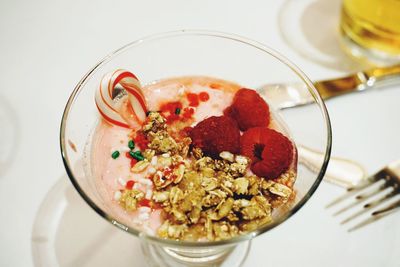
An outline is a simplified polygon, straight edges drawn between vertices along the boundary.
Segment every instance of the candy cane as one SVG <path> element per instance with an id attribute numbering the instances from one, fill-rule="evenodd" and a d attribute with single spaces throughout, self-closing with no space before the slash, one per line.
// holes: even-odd
<path id="1" fill-rule="evenodd" d="M 121 116 L 121 107 L 122 101 L 114 101 L 113 96 L 116 85 L 119 84 L 123 87 L 128 94 L 128 98 L 132 108 L 132 117 L 135 122 L 141 124 L 145 121 L 147 111 L 145 99 L 141 87 L 140 82 L 134 74 L 125 70 L 117 70 L 113 72 L 107 73 L 102 79 L 98 90 L 96 90 L 95 99 L 96 105 L 101 115 L 109 122 L 116 125 L 127 128 L 132 128 L 132 124 Z"/>

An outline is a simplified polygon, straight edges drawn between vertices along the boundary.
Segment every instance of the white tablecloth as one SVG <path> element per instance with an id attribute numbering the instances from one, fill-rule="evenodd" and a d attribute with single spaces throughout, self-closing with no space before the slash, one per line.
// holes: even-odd
<path id="1" fill-rule="evenodd" d="M 265 43 L 281 52 L 298 65 L 312 79 L 329 78 L 345 73 L 345 68 L 321 64 L 300 53 L 284 36 L 280 23 L 288 1 L 259 0 L 255 1 L 176 0 L 164 1 L 42 1 L 5 0 L 0 2 L 0 130 L 1 144 L 11 144 L 10 157 L 0 172 L 0 266 L 144 266 L 144 259 L 140 252 L 137 239 L 111 226 L 93 212 L 76 193 L 69 182 L 62 163 L 59 145 L 59 125 L 67 98 L 84 73 L 105 55 L 126 43 L 149 34 L 186 28 L 216 30 L 238 34 Z M 342 189 L 323 182 L 316 193 L 300 212 L 279 227 L 255 239 L 246 266 L 400 266 L 399 254 L 400 234 L 398 227 L 400 212 L 350 234 L 324 207 L 333 198 L 341 194 Z M 345 96 L 327 102 L 333 126 L 333 154 L 359 161 L 371 173 L 388 163 L 400 157 L 399 86 L 390 88 Z M 337 9 L 327 10 L 323 0 L 302 2 L 314 2 L 303 18 L 306 27 L 311 15 L 315 15 L 315 45 L 327 34 L 334 33 L 335 28 L 321 29 L 322 25 L 328 25 L 321 15 L 325 12 L 337 13 Z M 329 54 L 338 52 L 322 46 L 321 51 Z M 288 27 L 294 34 L 298 34 L 299 25 Z"/>

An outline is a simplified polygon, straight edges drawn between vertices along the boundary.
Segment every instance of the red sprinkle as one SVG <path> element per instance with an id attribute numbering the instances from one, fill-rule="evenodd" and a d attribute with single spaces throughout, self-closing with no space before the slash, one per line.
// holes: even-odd
<path id="1" fill-rule="evenodd" d="M 209 100 L 209 98 L 210 98 L 208 93 L 206 92 L 201 92 L 200 91 L 199 96 L 200 101 L 205 102 Z"/>
<path id="2" fill-rule="evenodd" d="M 162 209 L 163 206 L 159 203 L 152 202 L 151 208 L 154 210 Z"/>
<path id="3" fill-rule="evenodd" d="M 167 123 L 170 124 L 175 121 L 179 120 L 180 118 L 178 114 L 173 113 L 173 114 L 170 115 L 166 117 Z"/>
<path id="4" fill-rule="evenodd" d="M 218 89 L 222 87 L 221 86 L 220 84 L 216 84 L 212 83 L 211 85 L 210 83 L 210 88 L 214 89 Z"/>
<path id="5" fill-rule="evenodd" d="M 160 110 L 165 113 L 167 113 L 174 114 L 177 108 L 182 109 L 182 103 L 178 101 L 173 101 L 175 102 L 168 102 L 161 105 Z"/>
<path id="6" fill-rule="evenodd" d="M 193 128 L 189 126 L 186 126 L 188 127 L 184 127 L 181 131 L 181 133 L 180 131 L 181 136 L 186 137 L 190 134 L 190 132 Z"/>
<path id="7" fill-rule="evenodd" d="M 167 176 L 165 177 L 170 178 L 168 177 L 172 172 L 172 170 L 171 169 L 167 167 L 168 168 L 165 168 L 163 172 L 164 176 Z"/>
<path id="8" fill-rule="evenodd" d="M 194 109 L 192 108 L 184 108 L 183 113 L 183 117 L 188 119 L 191 118 L 194 113 Z"/>
<path id="9" fill-rule="evenodd" d="M 170 124 L 180 119 L 180 118 L 179 114 L 175 114 L 177 109 L 181 110 L 182 108 L 182 103 L 178 101 L 173 101 L 175 102 L 168 102 L 161 105 L 160 109 L 162 113 L 162 114 L 166 119 L 168 124 Z"/>
<path id="10" fill-rule="evenodd" d="M 143 199 L 139 201 L 138 204 L 140 206 L 150 207 L 152 202 L 148 199 Z"/>
<path id="11" fill-rule="evenodd" d="M 149 142 L 145 136 L 142 132 L 138 132 L 134 140 L 135 142 L 135 143 L 140 150 L 144 150 L 148 148 L 148 146 Z M 129 152 L 128 153 L 129 155 Z"/>
<path id="12" fill-rule="evenodd" d="M 135 158 L 131 158 L 130 165 L 132 167 L 138 162 Z"/>
<path id="13" fill-rule="evenodd" d="M 127 181 L 126 185 L 126 189 L 127 189 L 131 190 L 133 187 L 135 183 L 133 180 L 128 180 L 130 181 Z"/>
<path id="14" fill-rule="evenodd" d="M 199 105 L 199 99 L 197 94 L 192 93 L 188 93 L 187 96 L 187 98 L 189 102 L 189 106 L 196 107 Z"/>

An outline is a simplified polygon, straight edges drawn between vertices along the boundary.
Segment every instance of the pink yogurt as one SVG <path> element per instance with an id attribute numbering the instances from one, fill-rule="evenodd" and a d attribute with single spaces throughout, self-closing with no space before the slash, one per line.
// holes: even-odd
<path id="1" fill-rule="evenodd" d="M 163 220 L 161 210 L 152 210 L 147 207 L 139 207 L 135 212 L 126 212 L 118 203 L 119 191 L 125 188 L 126 181 L 131 180 L 135 181 L 134 188 L 138 189 L 144 192 L 147 199 L 151 199 L 153 188 L 152 182 L 148 177 L 150 171 L 158 166 L 156 160 L 152 159 L 151 166 L 141 173 L 132 173 L 130 170 L 130 159 L 124 155 L 129 151 L 127 144 L 129 140 L 129 135 L 132 130 L 109 124 L 103 120 L 98 126 L 94 135 L 92 157 L 94 164 L 94 168 L 95 175 L 98 179 L 97 183 L 100 188 L 99 192 L 112 211 L 112 215 L 120 221 L 128 225 L 134 225 L 150 234 L 155 234 L 158 227 L 162 224 Z M 184 98 L 187 93 L 194 93 L 207 92 L 209 96 L 209 100 L 205 102 L 200 102 L 193 115 L 194 120 L 192 126 L 210 116 L 219 116 L 223 114 L 223 110 L 230 105 L 237 90 L 241 88 L 239 85 L 218 79 L 206 77 L 198 77 L 185 77 L 169 79 L 160 81 L 144 86 L 143 91 L 147 104 L 149 110 L 158 110 L 163 103 L 174 101 L 179 101 Z M 271 126 L 280 131 L 284 130 L 275 119 L 275 115 L 271 117 Z M 121 153 L 117 159 L 112 159 L 111 154 L 117 150 Z"/>

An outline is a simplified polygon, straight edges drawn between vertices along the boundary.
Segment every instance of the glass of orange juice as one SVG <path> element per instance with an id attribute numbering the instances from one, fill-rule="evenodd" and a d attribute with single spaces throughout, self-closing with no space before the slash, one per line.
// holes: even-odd
<path id="1" fill-rule="evenodd" d="M 347 51 L 359 58 L 363 58 L 369 61 L 380 65 L 385 64 L 391 64 L 400 62 L 400 0 L 343 0 L 341 16 L 340 28 L 342 36 L 342 40 Z"/>

